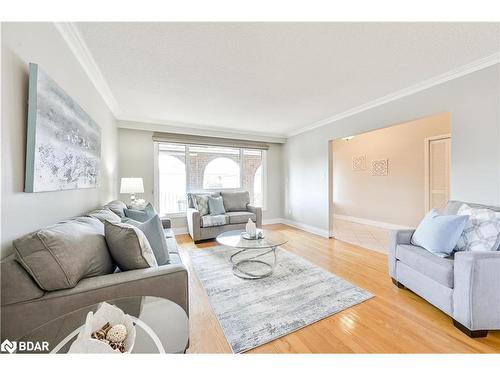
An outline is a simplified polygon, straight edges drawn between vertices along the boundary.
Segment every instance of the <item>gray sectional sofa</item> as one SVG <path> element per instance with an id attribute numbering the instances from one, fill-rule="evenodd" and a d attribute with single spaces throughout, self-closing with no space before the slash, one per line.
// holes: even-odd
<path id="1" fill-rule="evenodd" d="M 251 205 L 248 191 L 222 191 L 220 192 L 213 192 L 209 194 L 215 197 L 222 196 L 224 205 L 226 211 L 224 224 L 220 225 L 210 226 L 205 225 L 199 211 L 196 207 L 195 197 L 197 193 L 189 193 L 188 198 L 187 219 L 189 234 L 195 243 L 203 240 L 214 239 L 220 234 L 227 231 L 240 229 L 244 229 L 249 218 L 255 222 L 258 228 L 262 228 L 262 209 Z M 198 193 L 201 194 L 208 194 L 206 193 Z"/>
<path id="2" fill-rule="evenodd" d="M 411 240 L 414 230 L 398 230 L 391 233 L 389 252 L 389 273 L 395 285 L 401 288 L 407 288 L 419 295 L 452 317 L 455 326 L 471 337 L 485 337 L 489 330 L 500 330 L 500 251 L 456 252 L 452 257 L 441 258 L 420 247 L 411 244 Z M 456 214 L 459 208 L 464 202 L 450 201 L 444 214 Z M 467 203 L 471 207 L 487 208 L 500 212 L 500 207 L 485 206 L 476 204 Z"/>
<path id="3" fill-rule="evenodd" d="M 121 272 L 114 267 L 107 252 L 104 236 L 104 224 L 97 219 L 87 215 L 64 222 L 76 231 L 70 236 L 58 236 L 57 231 L 46 228 L 44 232 L 38 231 L 27 235 L 15 241 L 16 253 L 1 261 L 1 337 L 16 340 L 43 324 L 64 314 L 105 300 L 146 295 L 166 298 L 180 305 L 189 314 L 188 291 L 188 273 L 177 251 L 177 244 L 168 220 L 162 220 L 170 259 L 169 263 L 152 268 L 147 268 Z M 46 245 L 58 247 L 59 255 L 57 262 L 47 262 L 45 258 L 37 264 L 37 246 L 42 250 Z M 107 206 L 115 213 L 119 213 L 125 205 L 117 200 Z M 73 276 L 81 272 L 94 276 L 78 279 Z M 30 274 L 22 263 L 29 262 Z M 49 232 L 51 244 L 45 244 Z M 60 249 L 73 249 L 65 254 Z M 90 260 L 84 254 L 91 255 Z M 85 241 L 77 240 L 85 237 Z M 82 236 L 78 235 L 81 229 Z"/>

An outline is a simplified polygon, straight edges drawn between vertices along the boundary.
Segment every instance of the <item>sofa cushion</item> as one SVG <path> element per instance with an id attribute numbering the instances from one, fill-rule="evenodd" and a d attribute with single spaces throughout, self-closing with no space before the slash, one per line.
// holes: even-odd
<path id="1" fill-rule="evenodd" d="M 495 251 L 499 249 L 500 241 L 500 212 L 485 208 L 474 208 L 464 203 L 459 209 L 458 214 L 469 216 L 469 219 L 465 227 L 457 244 L 457 249 L 460 251 Z"/>
<path id="2" fill-rule="evenodd" d="M 441 258 L 420 247 L 411 245 L 398 245 L 396 249 L 396 259 L 418 272 L 449 288 L 453 288 L 454 282 L 454 258 Z"/>
<path id="3" fill-rule="evenodd" d="M 33 233 L 24 236 L 14 241 L 17 259 L 43 290 L 49 291 L 72 288 L 83 278 L 107 274 L 113 272 L 113 262 L 108 250 L 104 236 L 104 226 L 98 219 L 87 217 L 81 217 L 76 219 L 56 224 Z"/>
<path id="4" fill-rule="evenodd" d="M 203 192 L 198 193 L 194 192 L 190 192 L 192 193 L 187 193 L 187 199 L 188 207 L 191 208 L 196 208 L 196 201 L 195 196 L 198 195 L 207 195 L 213 197 L 219 197 L 221 193 L 217 192 L 209 192 L 211 193 Z"/>
<path id="5" fill-rule="evenodd" d="M 209 195 L 201 194 L 194 195 L 195 207 L 199 212 L 201 216 L 203 216 L 209 214 L 209 207 L 208 203 Z"/>
<path id="6" fill-rule="evenodd" d="M 87 216 L 95 218 L 99 220 L 104 223 L 106 220 L 111 222 L 118 223 L 121 221 L 121 218 L 107 207 L 102 207 L 102 208 L 94 210 L 88 213 Z"/>
<path id="7" fill-rule="evenodd" d="M 15 256 L 11 256 L 1 261 L 0 265 L 1 287 L 1 306 L 19 302 L 23 302 L 42 297 L 44 295 L 44 291 L 40 289 L 32 278 L 20 264 L 15 260 Z"/>
<path id="8" fill-rule="evenodd" d="M 201 216 L 200 221 L 201 219 L 201 227 L 205 228 L 209 227 L 220 226 L 228 224 L 228 219 L 226 215 L 204 215 L 206 216 Z"/>
<path id="9" fill-rule="evenodd" d="M 221 192 L 221 194 L 226 212 L 245 211 L 247 210 L 247 205 L 250 204 L 250 197 L 248 191 L 243 191 L 239 192 Z"/>
<path id="10" fill-rule="evenodd" d="M 209 207 L 210 215 L 224 215 L 226 212 L 225 208 L 223 204 L 223 198 L 221 197 L 210 197 L 209 195 L 208 199 L 208 203 Z"/>
<path id="11" fill-rule="evenodd" d="M 238 211 L 236 212 L 229 212 L 225 215 L 227 215 L 229 219 L 229 224 L 236 224 L 247 223 L 249 218 L 250 219 L 255 222 L 256 222 L 256 216 L 254 213 L 246 211 Z"/>
<path id="12" fill-rule="evenodd" d="M 500 207 L 496 206 L 492 206 L 473 203 L 469 203 L 460 201 L 456 201 L 450 200 L 447 205 L 445 210 L 443 214 L 446 215 L 454 215 L 458 214 L 458 211 L 460 208 L 464 203 L 473 208 L 485 209 L 489 209 L 498 212 L 500 212 Z"/>
<path id="13" fill-rule="evenodd" d="M 451 254 L 455 248 L 466 225 L 470 217 L 463 215 L 440 215 L 436 209 L 432 209 L 425 216 L 413 234 L 411 240 L 411 244 L 422 247 L 438 256 L 445 257 Z"/>
<path id="14" fill-rule="evenodd" d="M 154 267 L 158 265 L 151 246 L 144 233 L 138 228 L 130 224 L 122 223 L 115 224 L 107 221 L 105 224 L 105 231 L 106 241 L 109 247 L 110 253 L 122 271 Z"/>
<path id="15" fill-rule="evenodd" d="M 113 212 L 120 217 L 124 217 L 124 209 L 128 208 L 127 207 L 125 203 L 119 200 L 115 200 L 106 204 L 104 207 L 108 208 Z"/>
<path id="16" fill-rule="evenodd" d="M 160 219 L 157 214 L 150 219 L 144 222 L 141 222 L 129 219 L 124 223 L 130 224 L 138 228 L 143 232 L 152 248 L 154 255 L 158 265 L 164 265 L 169 263 L 169 253 L 167 245 L 166 236 Z"/>

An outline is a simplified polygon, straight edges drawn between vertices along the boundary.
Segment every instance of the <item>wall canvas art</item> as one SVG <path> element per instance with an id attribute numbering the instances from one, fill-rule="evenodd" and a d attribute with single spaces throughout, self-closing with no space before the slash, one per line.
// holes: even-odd
<path id="1" fill-rule="evenodd" d="M 372 163 L 372 175 L 375 176 L 387 176 L 388 174 L 388 159 L 383 159 L 379 160 L 373 160 Z"/>
<path id="2" fill-rule="evenodd" d="M 35 64 L 30 64 L 27 136 L 25 192 L 39 192 L 86 188 L 94 188 L 98 186 L 100 164 L 101 142 L 101 129 L 81 107 L 51 78 Z"/>
<path id="3" fill-rule="evenodd" d="M 362 171 L 366 170 L 366 155 L 360 155 L 356 156 L 353 156 L 352 159 L 352 170 L 355 171 Z"/>

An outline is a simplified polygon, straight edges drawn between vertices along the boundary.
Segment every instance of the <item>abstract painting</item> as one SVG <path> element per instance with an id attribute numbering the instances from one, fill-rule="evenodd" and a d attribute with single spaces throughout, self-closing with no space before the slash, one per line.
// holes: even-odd
<path id="1" fill-rule="evenodd" d="M 388 174 L 388 159 L 383 159 L 379 160 L 373 160 L 372 163 L 372 175 L 375 176 L 387 176 Z"/>
<path id="2" fill-rule="evenodd" d="M 83 109 L 51 78 L 35 64 L 30 63 L 26 163 L 25 192 L 36 192 L 53 191 L 97 187 L 99 179 L 101 146 L 101 129 Z"/>

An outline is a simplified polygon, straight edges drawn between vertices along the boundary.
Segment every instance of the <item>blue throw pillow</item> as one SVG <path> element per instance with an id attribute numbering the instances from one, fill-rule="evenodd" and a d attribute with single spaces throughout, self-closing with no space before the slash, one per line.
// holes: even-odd
<path id="1" fill-rule="evenodd" d="M 221 197 L 208 197 L 208 203 L 210 215 L 219 215 L 224 214 L 226 213 L 225 208 L 223 202 L 223 198 Z"/>
<path id="2" fill-rule="evenodd" d="M 135 220 L 135 221 L 144 222 L 150 219 L 156 215 L 155 209 L 154 208 L 151 203 L 148 203 L 145 208 L 141 210 L 128 208 L 124 209 L 124 213 L 126 217 Z"/>
<path id="3" fill-rule="evenodd" d="M 456 246 L 461 235 L 469 219 L 469 216 L 463 215 L 440 215 L 435 208 L 426 215 L 415 231 L 411 239 L 412 244 L 423 248 L 441 257 L 445 257 L 450 256 Z"/>

